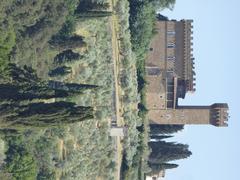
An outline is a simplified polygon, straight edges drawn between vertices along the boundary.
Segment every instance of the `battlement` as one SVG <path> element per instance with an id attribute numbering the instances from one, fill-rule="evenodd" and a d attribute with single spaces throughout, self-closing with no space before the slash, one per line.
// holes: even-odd
<path id="1" fill-rule="evenodd" d="M 195 73 L 194 69 L 195 69 L 194 65 L 193 48 L 192 49 L 193 44 L 192 39 L 193 41 L 193 24 L 192 26 L 193 20 L 181 20 L 182 24 L 183 22 L 184 41 L 184 72 L 183 70 L 184 78 L 187 83 L 187 91 L 194 92 L 195 92 L 196 89 L 195 88 L 196 83 L 195 82 Z"/>
<path id="2" fill-rule="evenodd" d="M 146 104 L 148 111 L 148 118 L 151 123 L 164 124 L 176 124 L 180 125 L 189 124 L 196 124 L 207 125 L 211 124 L 215 126 L 222 127 L 227 126 L 228 116 L 228 105 L 224 103 L 218 103 L 208 106 L 178 106 L 178 99 L 180 98 L 184 99 L 187 92 L 195 92 L 196 79 L 195 76 L 195 64 L 193 54 L 193 35 L 193 20 L 184 20 L 178 21 L 174 20 L 156 21 L 156 34 L 150 43 L 149 50 L 146 62 L 146 79 L 147 83 L 146 94 Z"/>
<path id="3" fill-rule="evenodd" d="M 228 126 L 227 122 L 229 117 L 228 110 L 229 109 L 227 104 L 225 103 L 216 103 L 211 106 L 210 115 L 210 123 L 215 126 L 224 127 Z"/>
<path id="4" fill-rule="evenodd" d="M 176 109 L 166 109 L 168 110 L 160 109 L 153 109 L 149 110 L 148 115 L 148 117 L 152 124 L 154 123 L 159 124 L 174 124 L 178 125 L 193 124 L 206 125 L 211 124 L 218 127 L 225 127 L 227 126 L 228 116 L 228 105 L 224 103 L 217 103 L 210 106 L 179 106 L 178 105 Z"/>

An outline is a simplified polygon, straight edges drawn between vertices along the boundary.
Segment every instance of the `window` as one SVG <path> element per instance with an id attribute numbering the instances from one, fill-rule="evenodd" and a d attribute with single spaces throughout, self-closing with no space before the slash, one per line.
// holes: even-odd
<path id="1" fill-rule="evenodd" d="M 167 59 L 169 61 L 174 61 L 175 60 L 175 56 L 168 56 Z"/>
<path id="2" fill-rule="evenodd" d="M 152 76 L 156 76 L 160 75 L 161 71 L 160 68 L 156 67 L 146 67 L 147 76 L 148 75 Z"/>
<path id="3" fill-rule="evenodd" d="M 173 43 L 168 43 L 167 46 L 169 48 L 174 48 L 175 46 L 175 44 Z"/>
<path id="4" fill-rule="evenodd" d="M 167 108 L 173 108 L 174 103 L 172 102 L 174 101 L 167 101 Z"/>
<path id="5" fill-rule="evenodd" d="M 175 34 L 175 31 L 171 30 L 168 30 L 167 33 L 167 35 L 172 36 L 176 35 Z"/>

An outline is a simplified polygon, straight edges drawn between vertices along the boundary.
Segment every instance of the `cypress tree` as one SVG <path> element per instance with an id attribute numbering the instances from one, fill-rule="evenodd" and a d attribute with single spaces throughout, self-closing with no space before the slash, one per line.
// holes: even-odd
<path id="1" fill-rule="evenodd" d="M 160 140 L 170 138 L 174 136 L 166 135 L 152 135 L 150 136 L 151 140 L 160 141 Z"/>
<path id="2" fill-rule="evenodd" d="M 111 16 L 112 14 L 112 12 L 110 11 L 87 11 L 89 12 L 85 12 L 77 13 L 77 16 L 80 18 L 91 18 L 104 17 Z"/>
<path id="3" fill-rule="evenodd" d="M 150 124 L 150 134 L 153 135 L 169 134 L 172 134 L 177 132 L 183 130 L 184 126 L 182 125 L 164 125 L 154 124 Z"/>
<path id="4" fill-rule="evenodd" d="M 188 150 L 188 145 L 184 144 L 173 143 L 173 142 L 158 141 L 156 142 L 149 142 L 149 145 L 152 150 L 152 151 L 149 157 L 149 163 L 157 164 L 162 163 L 163 163 L 175 160 L 183 159 L 188 157 L 192 154 L 191 151 Z"/>
<path id="5" fill-rule="evenodd" d="M 177 168 L 178 166 L 177 164 L 163 163 L 159 164 L 149 164 L 150 169 L 151 167 L 151 172 L 147 173 L 149 175 L 153 175 L 157 174 L 162 170 Z"/>
<path id="6" fill-rule="evenodd" d="M 98 86 L 90 85 L 84 85 L 73 83 L 64 83 L 55 81 L 45 82 L 40 80 L 31 69 L 26 67 L 22 69 L 14 65 L 9 65 L 9 75 L 12 82 L 0 83 L 0 101 L 1 99 L 0 108 L 0 123 L 1 127 L 10 128 L 15 128 L 21 126 L 36 126 L 40 127 L 45 126 L 54 126 L 60 124 L 72 123 L 81 121 L 93 118 L 93 107 L 86 107 L 76 106 L 74 103 L 62 101 L 58 102 L 48 103 L 41 102 L 40 100 L 47 100 L 51 98 L 58 98 L 67 97 L 72 95 L 81 93 L 83 90 L 96 88 Z M 30 101 L 35 100 L 34 103 Z"/>

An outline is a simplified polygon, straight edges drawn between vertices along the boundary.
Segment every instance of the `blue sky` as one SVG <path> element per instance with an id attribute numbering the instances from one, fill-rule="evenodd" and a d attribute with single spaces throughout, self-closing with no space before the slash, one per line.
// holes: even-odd
<path id="1" fill-rule="evenodd" d="M 210 0 L 206 1 L 194 0 L 176 0 L 176 4 L 173 11 L 166 10 L 161 13 L 167 16 L 171 19 L 194 19 L 193 27 L 194 37 L 193 44 L 196 72 L 196 91 L 193 95 L 189 95 L 179 104 L 190 105 L 209 105 L 218 102 L 228 102 L 230 109 L 229 127 L 225 128 L 219 128 L 212 126 L 185 126 L 185 130 L 177 135 L 172 141 L 179 141 L 190 145 L 190 150 L 194 153 L 191 157 L 185 160 L 177 161 L 180 167 L 176 169 L 167 171 L 165 180 L 240 180 L 240 142 L 239 138 L 240 132 L 240 121 L 239 117 L 240 113 L 239 108 L 240 94 L 240 60 L 239 56 L 240 52 L 239 44 L 240 40 L 240 0 Z"/>

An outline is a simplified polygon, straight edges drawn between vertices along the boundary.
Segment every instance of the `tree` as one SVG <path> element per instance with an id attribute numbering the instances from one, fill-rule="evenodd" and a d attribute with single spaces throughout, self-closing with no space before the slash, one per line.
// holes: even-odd
<path id="1" fill-rule="evenodd" d="M 183 130 L 184 126 L 182 125 L 164 125 L 154 124 L 150 124 L 150 134 L 153 135 L 169 134 L 172 134 L 177 132 Z"/>
<path id="2" fill-rule="evenodd" d="M 3 72 L 9 62 L 9 59 L 10 53 L 15 44 L 16 38 L 15 29 L 14 31 L 13 25 L 11 20 L 6 20 L 6 22 L 1 23 L 0 26 L 0 71 L 2 75 L 2 79 L 3 77 L 4 79 L 5 73 Z"/>
<path id="3" fill-rule="evenodd" d="M 75 14 L 79 17 L 100 17 L 111 16 L 112 14 L 112 12 L 108 11 L 109 5 L 109 3 L 100 3 L 92 1 L 86 0 L 82 0 L 79 4 L 76 10 L 75 9 Z"/>
<path id="4" fill-rule="evenodd" d="M 25 100 L 42 99 L 61 98 L 73 95 L 82 93 L 85 89 L 94 89 L 98 87 L 98 86 L 86 84 L 66 83 L 55 81 L 43 81 L 38 78 L 34 70 L 26 66 L 20 68 L 13 64 L 9 64 L 7 70 L 9 78 L 4 80 L 5 79 L 0 79 L 0 100 L 6 101 L 9 100 L 17 102 Z"/>
<path id="5" fill-rule="evenodd" d="M 63 76 L 64 76 L 71 73 L 72 72 L 72 68 L 67 66 L 61 66 L 59 67 L 58 67 L 50 71 L 49 74 L 50 77 Z"/>
<path id="6" fill-rule="evenodd" d="M 76 12 L 80 13 L 83 12 L 96 11 L 100 11 L 107 10 L 109 7 L 109 3 L 100 3 L 87 0 L 82 0 L 79 4 L 76 10 Z"/>
<path id="7" fill-rule="evenodd" d="M 56 180 L 56 176 L 54 172 L 51 172 L 47 169 L 40 169 L 40 171 L 37 176 L 37 180 Z"/>
<path id="8" fill-rule="evenodd" d="M 157 174 L 162 170 L 164 170 L 176 168 L 179 166 L 177 164 L 163 163 L 159 164 L 149 164 L 150 169 L 151 167 L 151 172 L 147 173 L 149 175 L 153 175 Z"/>
<path id="9" fill-rule="evenodd" d="M 54 63 L 57 64 L 61 64 L 70 62 L 75 61 L 83 57 L 78 53 L 76 53 L 71 50 L 66 50 L 64 51 L 63 51 L 54 57 Z"/>
<path id="10" fill-rule="evenodd" d="M 97 87 L 93 85 L 82 85 L 74 83 L 65 83 L 54 81 L 44 82 L 39 79 L 31 68 L 25 67 L 23 69 L 18 67 L 10 63 L 8 71 L 11 82 L 6 81 L 0 82 L 0 99 L 2 100 L 0 104 L 0 115 L 1 113 L 0 122 L 1 126 L 7 128 L 11 127 L 14 128 L 21 126 L 37 126 L 39 127 L 51 125 L 52 126 L 60 124 L 64 124 L 77 122 L 93 118 L 93 107 L 86 107 L 76 106 L 74 103 L 62 101 L 49 103 L 42 102 L 39 100 L 47 100 L 53 98 L 61 98 L 71 96 L 75 94 L 81 93 L 84 89 L 93 89 Z M 30 101 L 35 100 L 35 103 Z"/>
<path id="11" fill-rule="evenodd" d="M 112 14 L 112 12 L 110 11 L 88 11 L 90 12 L 85 12 L 77 13 L 76 15 L 81 18 L 93 18 L 102 17 L 111 16 Z"/>
<path id="12" fill-rule="evenodd" d="M 0 57 L 0 66 L 5 62 L 9 62 L 9 57 L 12 63 L 13 62 L 22 66 L 26 64 L 33 67 L 37 69 L 38 73 L 45 77 L 52 64 L 52 60 L 58 52 L 55 50 L 51 49 L 49 42 L 54 35 L 66 24 L 65 28 L 66 27 L 72 31 L 75 27 L 70 28 L 70 24 L 71 20 L 70 14 L 74 14 L 74 12 L 80 0 L 52 0 L 24 1 L 17 1 L 9 0 L 7 1 L 2 1 L 0 5 L 0 43 L 2 47 L 2 40 L 7 39 L 6 43 L 3 43 L 6 45 L 13 48 L 8 52 L 4 48 L 4 58 Z M 2 49 L 0 46 L 0 54 L 2 54 Z M 72 25 L 77 23 L 71 23 Z M 73 32 L 68 32 L 70 34 Z"/>
<path id="13" fill-rule="evenodd" d="M 170 138 L 174 136 L 166 135 L 152 135 L 150 136 L 151 140 L 160 141 L 160 140 Z"/>
<path id="14" fill-rule="evenodd" d="M 86 84 L 69 83 L 65 83 L 57 81 L 48 81 L 48 87 L 51 89 L 56 90 L 54 91 L 60 90 L 65 91 L 71 93 L 81 93 L 83 90 L 88 89 L 95 89 L 99 87 L 99 86 L 96 85 Z"/>
<path id="15" fill-rule="evenodd" d="M 85 107 L 77 106 L 73 103 L 66 102 L 60 101 L 62 102 L 46 103 L 32 103 L 27 105 L 11 104 L 5 104 L 1 106 L 0 112 L 1 114 L 0 123 L 3 128 L 15 128 L 23 126 L 30 126 L 41 127 L 61 125 L 66 124 L 73 123 L 93 118 L 93 108 L 89 107 Z"/>
<path id="16" fill-rule="evenodd" d="M 11 174 L 13 180 L 18 180 L 22 179 L 31 180 L 36 179 L 37 173 L 37 167 L 33 154 L 27 148 L 27 147 L 22 144 L 22 136 L 11 136 L 6 138 L 8 145 L 7 155 L 6 162 L 4 169 L 7 173 Z"/>
<path id="17" fill-rule="evenodd" d="M 156 164 L 163 163 L 175 160 L 183 159 L 188 157 L 192 154 L 191 151 L 188 150 L 188 145 L 182 144 L 177 144 L 172 142 L 158 141 L 156 142 L 149 142 L 149 145 L 152 150 L 152 151 L 149 157 L 149 160 L 148 160 L 150 164 Z"/>
<path id="18" fill-rule="evenodd" d="M 83 41 L 83 37 L 75 35 L 74 36 L 68 37 L 64 37 L 54 36 L 49 42 L 52 48 L 58 49 L 60 51 L 64 51 L 70 49 L 81 48 L 86 47 L 86 43 Z"/>
<path id="19" fill-rule="evenodd" d="M 166 8 L 167 8 L 171 10 L 175 7 L 174 6 L 176 0 L 147 0 L 150 2 L 148 3 L 152 3 L 156 10 L 162 10 Z"/>

